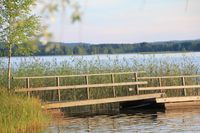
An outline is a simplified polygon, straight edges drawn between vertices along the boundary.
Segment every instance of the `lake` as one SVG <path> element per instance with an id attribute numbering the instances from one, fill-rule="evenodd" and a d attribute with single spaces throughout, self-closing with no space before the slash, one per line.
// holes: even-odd
<path id="1" fill-rule="evenodd" d="M 34 62 L 40 62 L 38 63 L 46 62 L 50 62 L 55 64 L 58 65 L 63 62 L 67 62 L 69 64 L 73 65 L 74 61 L 76 63 L 80 61 L 84 61 L 85 62 L 94 64 L 98 62 L 100 64 L 106 65 L 108 64 L 117 63 L 115 62 L 121 63 L 125 65 L 130 65 L 135 62 L 143 63 L 152 59 L 155 61 L 159 62 L 162 61 L 168 61 L 176 64 L 177 63 L 181 63 L 185 61 L 186 59 L 190 60 L 193 64 L 198 65 L 200 65 L 200 52 L 188 52 L 184 53 L 159 53 L 153 54 L 155 53 L 143 54 L 123 54 L 103 55 L 93 55 L 73 56 L 39 56 L 19 57 L 12 57 L 11 63 L 12 62 L 14 68 L 17 68 L 22 62 L 26 62 L 26 64 L 30 64 Z M 7 58 L 2 58 L 1 56 L 0 61 L 2 62 L 6 62 L 7 60 Z M 6 65 L 6 63 L 2 63 L 5 65 Z"/>
<path id="2" fill-rule="evenodd" d="M 166 133 L 185 132 L 189 133 L 192 132 L 196 132 L 196 133 L 200 132 L 200 109 L 187 109 L 185 110 L 169 110 L 165 111 L 149 110 L 145 110 L 134 112 L 124 113 L 120 113 L 116 115 L 102 115 L 82 117 L 66 117 L 60 120 L 55 120 L 44 133 L 50 133 L 48 132 L 57 133 L 70 133 L 74 132 L 79 133 L 93 132 L 112 133 L 117 133 L 121 132 L 128 133 L 139 132 L 146 133 L 159 132 Z"/>

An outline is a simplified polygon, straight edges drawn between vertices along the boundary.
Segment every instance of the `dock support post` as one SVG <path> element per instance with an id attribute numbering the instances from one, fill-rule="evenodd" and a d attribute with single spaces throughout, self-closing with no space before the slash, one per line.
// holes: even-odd
<path id="1" fill-rule="evenodd" d="M 60 84 L 60 78 L 58 77 L 56 77 L 56 86 L 58 86 L 59 88 Z M 61 101 L 60 89 L 56 90 L 58 91 L 58 100 Z"/>

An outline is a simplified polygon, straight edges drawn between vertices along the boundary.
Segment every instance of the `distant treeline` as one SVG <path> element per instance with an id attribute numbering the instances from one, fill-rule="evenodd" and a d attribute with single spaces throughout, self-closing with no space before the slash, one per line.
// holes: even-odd
<path id="1" fill-rule="evenodd" d="M 103 54 L 109 54 L 128 53 L 149 52 L 175 52 L 196 51 L 200 51 L 200 40 L 191 40 L 187 41 L 176 41 L 158 42 L 154 42 L 150 43 L 146 42 L 131 44 L 98 44 L 78 43 L 64 43 L 50 42 L 45 45 L 38 43 L 36 45 L 30 44 L 31 46 L 24 45 L 24 47 L 26 47 L 30 49 L 34 49 L 34 51 L 33 55 L 82 55 Z M 5 51 L 7 51 L 0 46 L 0 51 L 1 51 L 0 55 L 3 56 L 5 55 Z M 15 52 L 14 55 L 23 55 L 23 51 L 21 52 Z M 14 51 L 20 51 L 15 49 L 14 47 Z"/>

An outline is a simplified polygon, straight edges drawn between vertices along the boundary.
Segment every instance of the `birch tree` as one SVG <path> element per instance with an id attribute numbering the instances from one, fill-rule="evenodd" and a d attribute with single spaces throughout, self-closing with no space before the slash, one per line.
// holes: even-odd
<path id="1" fill-rule="evenodd" d="M 39 32 L 39 20 L 37 16 L 33 14 L 32 14 L 31 10 L 35 3 L 35 0 L 0 0 L 0 41 L 2 46 L 6 49 L 6 53 L 8 58 L 8 89 L 12 88 L 11 87 L 11 59 L 13 52 L 13 48 L 15 47 L 19 48 L 23 46 L 20 44 L 26 43 L 33 40 L 35 37 Z"/>

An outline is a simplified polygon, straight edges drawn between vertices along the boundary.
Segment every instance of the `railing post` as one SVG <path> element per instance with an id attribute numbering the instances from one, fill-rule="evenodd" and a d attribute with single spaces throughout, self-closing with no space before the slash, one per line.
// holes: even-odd
<path id="1" fill-rule="evenodd" d="M 114 74 L 112 72 L 111 77 L 111 78 L 113 85 L 115 83 Z M 113 96 L 116 97 L 116 91 L 114 85 L 113 88 Z"/>
<path id="2" fill-rule="evenodd" d="M 90 99 L 90 92 L 89 87 L 87 87 L 87 98 Z M 88 85 L 89 83 L 88 75 L 85 76 L 86 84 Z"/>
<path id="3" fill-rule="evenodd" d="M 56 77 L 56 86 L 59 87 L 60 86 L 60 78 L 58 77 Z M 57 89 L 58 93 L 57 91 L 58 95 L 58 100 L 61 101 L 60 89 L 58 87 L 58 91 Z"/>
<path id="4" fill-rule="evenodd" d="M 135 81 L 136 83 L 138 80 L 138 75 L 137 71 L 134 75 Z M 138 85 L 136 85 L 136 94 L 139 95 Z"/>
<path id="5" fill-rule="evenodd" d="M 26 78 L 26 88 L 30 88 L 30 82 L 29 78 Z M 28 96 L 29 98 L 30 96 L 30 92 L 27 92 Z"/>
<path id="6" fill-rule="evenodd" d="M 183 87 L 184 85 L 185 87 L 185 77 L 181 77 Z M 185 97 L 187 94 L 186 90 L 187 89 L 183 88 L 184 94 Z"/>
<path id="7" fill-rule="evenodd" d="M 158 79 L 159 83 L 159 87 L 163 86 L 162 85 L 162 80 L 160 76 Z M 161 88 L 160 92 L 162 93 L 163 91 Z"/>

